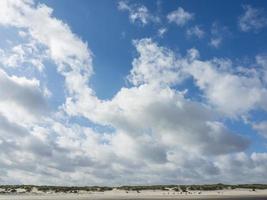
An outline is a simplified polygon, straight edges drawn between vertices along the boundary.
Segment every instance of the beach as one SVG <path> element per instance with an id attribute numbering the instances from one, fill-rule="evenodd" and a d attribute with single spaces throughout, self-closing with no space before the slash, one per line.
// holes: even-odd
<path id="1" fill-rule="evenodd" d="M 211 199 L 209 200 L 216 199 L 239 200 L 239 199 L 252 200 L 267 200 L 267 190 L 259 190 L 255 191 L 243 189 L 239 189 L 237 190 L 231 190 L 209 191 L 195 191 L 184 193 L 169 191 L 164 191 L 160 190 L 154 191 L 151 190 L 147 191 L 138 191 L 140 192 L 132 191 L 116 190 L 101 192 L 86 192 L 80 191 L 76 194 L 64 193 L 37 193 L 13 194 L 4 194 L 0 195 L 0 200 L 64 200 L 62 199 L 71 200 L 118 200 L 122 199 L 133 200 L 149 200 L 162 199 L 160 200 L 169 199 L 177 200 L 182 199 L 195 199 L 202 200 Z"/>

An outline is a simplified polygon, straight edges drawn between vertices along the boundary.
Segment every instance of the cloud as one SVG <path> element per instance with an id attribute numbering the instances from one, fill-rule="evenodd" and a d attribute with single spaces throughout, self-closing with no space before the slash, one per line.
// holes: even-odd
<path id="1" fill-rule="evenodd" d="M 186 11 L 181 7 L 178 7 L 177 10 L 170 12 L 167 16 L 167 20 L 168 18 L 169 23 L 176 23 L 176 25 L 181 27 L 185 25 L 185 24 L 191 20 L 193 20 L 194 16 L 194 14 L 192 13 L 190 13 Z"/>
<path id="2" fill-rule="evenodd" d="M 128 11 L 129 13 L 129 18 L 132 23 L 139 23 L 142 25 L 146 25 L 151 22 L 159 22 L 159 18 L 151 13 L 146 6 L 137 4 L 130 4 L 126 1 L 119 1 L 118 4 L 118 9 L 122 11 Z"/>
<path id="3" fill-rule="evenodd" d="M 1 131 L 0 129 L 1 134 L 1 138 L 8 136 L 6 135 L 10 136 L 13 135 L 17 137 L 22 137 L 28 134 L 28 132 L 26 128 L 14 123 L 10 122 L 7 118 L 0 114 L 0 123 Z"/>
<path id="4" fill-rule="evenodd" d="M 20 116 L 22 121 L 24 121 L 23 118 L 26 120 L 27 116 L 31 118 L 39 117 L 48 112 L 48 107 L 45 95 L 41 89 L 39 81 L 35 79 L 28 79 L 24 77 L 10 76 L 0 69 L 0 83 L 1 87 L 0 96 L 0 113 L 4 114 L 11 119 L 15 118 Z"/>
<path id="5" fill-rule="evenodd" d="M 245 182 L 251 183 L 260 182 L 264 182 L 264 179 L 266 179 L 266 175 L 262 174 L 266 169 L 267 155 L 266 153 L 252 153 L 251 155 L 247 155 L 244 153 L 239 153 L 231 155 L 223 156 L 217 159 L 216 164 L 217 162 L 216 166 L 218 167 L 222 174 L 225 174 L 225 180 L 230 183 Z M 247 179 L 248 175 L 252 179 Z"/>
<path id="6" fill-rule="evenodd" d="M 12 0 L 10 1 L 2 1 L 1 5 L 0 24 L 7 26 L 13 26 L 19 28 L 25 28 L 28 30 L 28 34 L 35 40 L 48 48 L 49 55 L 54 62 L 58 65 L 58 69 L 63 75 L 69 73 L 73 71 L 79 72 L 88 76 L 92 75 L 91 56 L 92 56 L 90 51 L 87 47 L 87 44 L 83 42 L 75 35 L 71 31 L 68 25 L 57 19 L 51 16 L 53 11 L 50 7 L 39 3 L 37 7 L 32 1 L 20 1 Z"/>
<path id="7" fill-rule="evenodd" d="M 267 55 L 265 54 L 261 54 L 256 56 L 256 62 L 258 66 L 259 64 L 259 70 L 261 74 L 261 77 L 262 81 L 266 83 L 267 81 Z"/>
<path id="8" fill-rule="evenodd" d="M 180 77 L 178 71 L 183 71 L 182 67 L 187 67 L 188 62 L 198 58 L 198 52 L 194 50 L 189 51 L 190 54 L 184 58 L 177 56 L 169 49 L 160 46 L 151 39 L 141 39 L 134 42 L 138 55 L 133 62 L 133 67 L 134 73 L 131 72 L 129 79 L 134 85 L 129 88 L 122 88 L 112 99 L 104 101 L 97 100 L 95 96 L 91 95 L 85 96 L 74 104 L 70 101 L 65 104 L 66 112 L 73 116 L 83 116 L 98 124 L 114 127 L 115 131 L 108 140 L 108 152 L 112 153 L 115 163 L 110 166 L 116 166 L 112 174 L 124 174 L 123 179 L 116 180 L 116 176 L 112 179 L 120 182 L 143 183 L 160 183 L 164 182 L 173 183 L 177 182 L 214 181 L 222 174 L 210 157 L 228 154 L 243 151 L 249 146 L 249 140 L 236 133 L 234 133 L 221 123 L 217 113 L 213 111 L 203 104 L 186 99 L 183 93 L 170 88 L 171 85 L 176 84 L 183 80 L 184 76 Z M 134 172 L 142 175 L 135 177 L 129 176 Z M 170 74 L 170 76 L 162 76 L 161 74 Z M 102 180 L 110 176 L 108 173 Z M 150 182 L 144 177 L 149 177 Z M 183 155 L 191 155 L 189 158 Z M 203 174 L 209 174 L 209 176 L 203 176 Z"/>
<path id="9" fill-rule="evenodd" d="M 210 43 L 210 45 L 216 48 L 217 48 L 221 45 L 222 41 L 222 38 L 211 38 Z"/>
<path id="10" fill-rule="evenodd" d="M 149 39 L 144 39 L 135 43 L 137 50 L 140 54 L 140 58 L 133 60 L 133 68 L 129 77 L 129 80 L 135 85 L 145 84 L 143 83 L 166 85 L 174 85 L 180 83 L 189 76 L 192 76 L 195 80 L 196 85 L 203 91 L 209 103 L 217 108 L 220 112 L 233 117 L 257 108 L 261 108 L 266 109 L 266 105 L 264 102 L 267 92 L 259 74 L 247 76 L 246 74 L 238 74 L 238 75 L 231 70 L 233 68 L 232 64 L 229 60 L 217 59 L 206 61 L 198 60 L 198 52 L 193 51 L 185 58 L 180 58 L 177 56 L 170 50 L 163 47 L 160 47 Z"/>
<path id="11" fill-rule="evenodd" d="M 189 57 L 184 60 L 180 60 L 175 57 L 173 52 L 168 49 L 161 47 L 150 39 L 143 39 L 135 42 L 134 43 L 140 56 L 133 61 L 133 69 L 128 79 L 133 83 L 134 87 L 130 88 L 123 88 L 116 94 L 114 98 L 108 101 L 102 101 L 96 100 L 96 97 L 91 96 L 87 96 L 87 101 L 81 100 L 75 103 L 67 102 L 65 109 L 71 115 L 81 115 L 99 124 L 113 126 L 117 131 L 121 131 L 131 137 L 136 138 L 142 137 L 144 139 L 145 135 L 154 135 L 150 139 L 158 138 L 156 141 L 162 140 L 163 146 L 169 147 L 178 145 L 188 151 L 187 147 L 194 146 L 195 153 L 200 152 L 207 154 L 213 153 L 218 154 L 226 153 L 229 151 L 240 151 L 246 148 L 248 144 L 246 140 L 239 136 L 235 136 L 225 127 L 217 121 L 216 116 L 217 114 L 210 111 L 200 104 L 185 100 L 182 94 L 169 87 L 180 82 L 186 77 L 179 75 L 179 71 L 183 71 L 182 67 L 186 67 Z M 195 53 L 192 50 L 190 59 L 196 59 Z M 217 146 L 216 141 L 226 141 L 222 144 Z M 148 144 L 154 144 L 151 140 Z M 178 143 L 173 142 L 178 140 Z M 193 126 L 188 124 L 195 124 Z"/>
<path id="12" fill-rule="evenodd" d="M 229 67 L 232 68 L 232 64 L 224 60 L 218 60 L 214 59 L 216 60 L 204 62 L 195 60 L 186 70 L 195 78 L 196 84 L 204 93 L 209 102 L 220 110 L 220 112 L 233 117 L 241 115 L 250 111 L 257 108 L 262 108 L 266 110 L 266 106 L 264 100 L 267 94 L 267 90 L 262 82 L 258 76 L 253 75 L 248 77 L 248 76 L 240 74 L 238 75 L 226 69 Z"/>
<path id="13" fill-rule="evenodd" d="M 122 90 L 115 98 L 113 101 L 116 102 L 121 109 L 121 111 L 111 118 L 111 122 L 116 128 L 134 136 L 134 138 L 139 137 L 143 138 L 147 134 L 153 139 L 158 138 L 155 140 L 163 143 L 166 149 L 170 151 L 178 146 L 186 151 L 191 151 L 192 153 L 215 154 L 221 154 L 226 153 L 229 151 L 239 151 L 247 147 L 248 144 L 246 140 L 241 137 L 232 135 L 222 124 L 216 122 L 215 114 L 198 103 L 192 102 L 185 100 L 182 94 L 176 94 L 173 90 L 166 88 L 157 89 L 150 86 L 139 86 L 141 87 Z M 129 105 L 128 101 L 132 99 L 136 99 L 134 103 Z M 220 141 L 221 145 L 216 145 L 216 141 Z M 194 124 L 193 126 L 189 126 L 189 124 Z M 190 148 L 194 146 L 194 150 Z M 125 106 L 130 106 L 129 108 Z"/>
<path id="14" fill-rule="evenodd" d="M 261 121 L 263 122 L 255 123 L 251 126 L 262 135 L 267 138 L 267 121 Z"/>
<path id="15" fill-rule="evenodd" d="M 57 19 L 52 16 L 53 9 L 43 4 L 34 5 L 36 4 L 32 1 L 21 1 L 14 0 L 10 1 L 2 1 L 1 5 L 0 24 L 11 27 L 15 27 L 19 29 L 23 29 L 31 43 L 37 43 L 45 48 L 46 55 L 56 64 L 58 73 L 65 77 L 65 85 L 67 93 L 73 96 L 85 90 L 91 90 L 86 86 L 90 77 L 93 73 L 92 64 L 92 54 L 85 43 L 74 34 L 71 31 L 68 25 Z"/>
<path id="16" fill-rule="evenodd" d="M 143 39 L 138 41 L 134 41 L 134 44 L 140 56 L 136 59 L 134 59 L 133 63 L 133 67 L 128 78 L 133 85 L 137 85 L 145 83 L 166 84 L 174 84 L 180 81 L 183 76 L 179 67 L 176 63 L 176 57 L 174 53 L 168 49 L 163 47 L 159 46 L 150 39 Z"/>
<path id="17" fill-rule="evenodd" d="M 219 48 L 222 44 L 225 39 L 226 38 L 230 35 L 230 31 L 229 31 L 228 27 L 221 25 L 216 22 L 215 21 L 212 25 L 211 30 L 211 36 L 210 40 L 209 45 L 215 48 Z"/>
<path id="18" fill-rule="evenodd" d="M 204 37 L 205 32 L 198 26 L 194 26 L 192 27 L 188 29 L 187 28 L 186 34 L 189 38 L 190 37 L 194 36 L 200 39 Z"/>
<path id="19" fill-rule="evenodd" d="M 255 8 L 250 5 L 243 5 L 242 7 L 244 11 L 243 15 L 241 15 L 238 19 L 238 24 L 241 31 L 246 32 L 252 31 L 257 32 L 267 26 L 267 18 L 264 16 L 263 9 L 261 9 Z"/>
<path id="20" fill-rule="evenodd" d="M 249 76 L 235 72 L 235 68 L 230 61 L 221 59 L 201 60 L 199 52 L 195 49 L 190 49 L 184 57 L 166 47 L 161 46 L 150 38 L 139 39 L 132 42 L 138 54 L 132 61 L 132 69 L 127 77 L 130 86 L 123 87 L 110 99 L 100 100 L 88 83 L 93 73 L 92 62 L 93 54 L 85 43 L 71 31 L 70 27 L 52 15 L 53 10 L 45 5 L 27 1 L 0 1 L 0 24 L 5 27 L 12 27 L 17 29 L 23 37 L 27 36 L 29 41 L 35 41 L 37 46 L 41 45 L 46 54 L 45 58 L 55 63 L 58 73 L 64 77 L 66 93 L 65 102 L 59 107 L 46 115 L 46 93 L 41 80 L 15 75 L 4 68 L 0 72 L 0 157 L 1 181 L 5 183 L 63 185 L 95 185 L 177 183 L 216 182 L 220 180 L 232 181 L 243 180 L 236 172 L 238 165 L 242 166 L 243 172 L 253 175 L 259 174 L 255 180 L 266 180 L 265 154 L 256 154 L 248 155 L 241 153 L 249 147 L 250 141 L 239 133 L 234 132 L 223 122 L 230 116 L 239 116 L 263 105 L 266 90 L 258 73 Z M 184 81 L 191 78 L 202 93 L 204 101 L 196 101 L 188 98 L 187 92 L 177 89 Z M 12 63 L 15 69 L 22 63 L 30 59 L 23 54 L 25 44 L 21 46 L 23 50 L 14 52 L 4 51 L 5 55 L 19 55 Z M 78 123 L 81 117 L 93 124 L 86 126 Z M 30 115 L 36 120 L 25 123 L 25 119 Z M 122 9 L 130 11 L 127 4 L 122 4 Z M 263 57 L 258 57 L 258 65 L 263 62 Z M 94 127 L 101 127 L 104 131 L 100 132 Z M 33 56 L 37 56 L 41 53 L 37 51 Z M 248 163 L 253 163 L 252 168 Z"/>
<path id="21" fill-rule="evenodd" d="M 161 38 L 165 35 L 168 30 L 167 28 L 160 28 L 158 31 L 158 36 Z"/>
<path id="22" fill-rule="evenodd" d="M 0 61 L 5 69 L 10 67 L 14 68 L 18 67 L 27 66 L 27 67 L 32 66 L 33 69 L 38 69 L 36 70 L 41 71 L 45 68 L 44 67 L 43 61 L 47 58 L 47 53 L 40 45 L 39 46 L 35 40 L 30 39 L 30 41 L 20 44 L 17 45 L 13 47 L 9 50 L 5 49 L 5 50 L 0 49 Z"/>

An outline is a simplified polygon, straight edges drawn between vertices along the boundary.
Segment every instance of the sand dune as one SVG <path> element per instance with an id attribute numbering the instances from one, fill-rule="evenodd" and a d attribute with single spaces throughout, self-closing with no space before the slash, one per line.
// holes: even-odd
<path id="1" fill-rule="evenodd" d="M 0 200 L 64 200 L 62 199 L 71 200 L 105 200 L 112 199 L 116 200 L 125 199 L 131 200 L 138 199 L 144 199 L 148 200 L 159 199 L 163 200 L 166 199 L 203 199 L 201 200 L 210 199 L 221 199 L 236 200 L 240 199 L 253 200 L 267 200 L 267 190 L 260 190 L 254 191 L 242 189 L 232 190 L 208 191 L 201 191 L 203 192 L 196 191 L 188 193 L 184 193 L 169 191 L 140 191 L 140 193 L 129 191 L 117 190 L 102 192 L 96 192 L 84 193 L 80 192 L 79 194 L 66 194 L 62 193 L 56 194 L 55 193 L 51 194 L 40 193 L 16 194 L 0 195 Z"/>

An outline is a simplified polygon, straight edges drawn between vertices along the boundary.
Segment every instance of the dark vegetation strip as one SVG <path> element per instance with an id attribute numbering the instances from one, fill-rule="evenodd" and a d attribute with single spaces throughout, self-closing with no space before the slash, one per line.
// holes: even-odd
<path id="1" fill-rule="evenodd" d="M 115 189 L 122 190 L 131 191 L 152 190 L 164 190 L 168 191 L 168 190 L 184 192 L 197 190 L 198 191 L 216 190 L 231 189 L 250 189 L 252 190 L 267 189 L 267 184 L 244 184 L 232 185 L 224 184 L 218 183 L 220 184 L 215 184 L 193 185 L 149 185 L 129 186 L 111 187 L 89 186 L 78 187 L 76 186 L 47 186 L 25 185 L 0 185 L 0 189 L 2 189 L 1 193 L 9 193 L 16 192 L 17 189 L 23 189 L 27 192 L 31 192 L 34 188 L 38 189 L 39 191 L 46 192 L 50 191 L 55 192 L 63 192 L 76 193 L 81 190 L 91 192 L 98 191 L 100 192 L 107 191 Z"/>

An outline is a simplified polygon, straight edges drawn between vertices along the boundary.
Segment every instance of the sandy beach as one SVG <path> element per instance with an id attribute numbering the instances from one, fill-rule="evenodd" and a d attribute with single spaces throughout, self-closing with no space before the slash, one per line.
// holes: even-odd
<path id="1" fill-rule="evenodd" d="M 117 190 L 102 192 L 84 192 L 80 191 L 78 194 L 54 193 L 50 194 L 44 193 L 39 193 L 17 194 L 10 194 L 0 195 L 0 200 L 61 200 L 65 199 L 70 200 L 74 199 L 83 200 L 92 200 L 97 199 L 95 200 L 122 199 L 126 199 L 130 200 L 139 199 L 145 199 L 149 200 L 158 199 L 164 200 L 165 199 L 197 199 L 201 200 L 210 199 L 221 199 L 236 200 L 240 199 L 253 200 L 267 200 L 267 190 L 259 190 L 255 191 L 242 189 L 237 190 L 231 190 L 209 191 L 194 191 L 186 193 L 175 192 L 171 191 L 142 191 L 138 192 L 130 191 Z"/>

